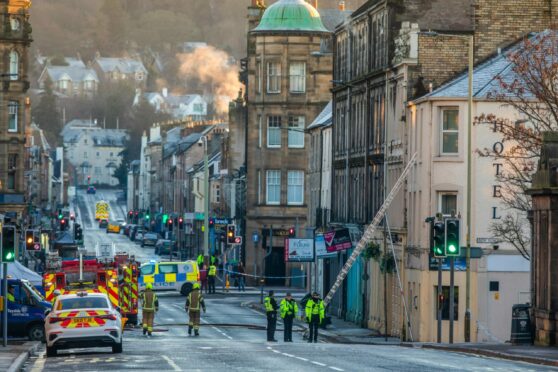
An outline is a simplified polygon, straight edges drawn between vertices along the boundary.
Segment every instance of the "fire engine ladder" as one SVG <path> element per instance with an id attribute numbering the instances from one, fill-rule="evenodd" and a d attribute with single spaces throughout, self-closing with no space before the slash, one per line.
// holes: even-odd
<path id="1" fill-rule="evenodd" d="M 404 289 L 402 284 L 397 257 L 391 237 L 391 232 L 387 214 L 386 213 L 385 218 L 386 228 L 387 226 L 388 239 L 391 250 L 391 254 L 394 260 L 395 266 L 395 271 L 397 278 L 397 284 L 392 280 L 391 287 L 392 285 L 392 327 L 391 334 L 401 336 L 401 322 L 402 318 L 401 313 L 401 307 L 403 307 L 406 325 L 411 343 L 413 341 L 413 337 L 411 325 L 407 306 L 404 293 Z"/>
<path id="2" fill-rule="evenodd" d="M 409 161 L 399 178 L 386 198 L 383 204 L 370 224 L 366 229 L 363 235 L 342 269 L 339 273 L 335 282 L 324 300 L 324 306 L 328 305 L 346 277 L 352 266 L 362 252 L 368 242 L 372 240 L 375 232 L 379 224 L 382 220 L 387 210 L 401 188 L 412 167 L 414 166 L 417 156 L 416 152 Z"/>

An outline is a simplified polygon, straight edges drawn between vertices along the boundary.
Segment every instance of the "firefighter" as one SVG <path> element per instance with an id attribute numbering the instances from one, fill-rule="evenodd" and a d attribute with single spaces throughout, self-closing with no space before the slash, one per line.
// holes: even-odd
<path id="1" fill-rule="evenodd" d="M 188 334 L 191 335 L 193 328 L 195 336 L 199 336 L 200 320 L 200 305 L 204 313 L 206 312 L 205 302 L 201 292 L 200 285 L 199 283 L 195 283 L 192 290 L 187 297 L 186 301 L 185 308 L 189 315 L 189 321 Z"/>
<path id="2" fill-rule="evenodd" d="M 285 298 L 281 301 L 280 308 L 280 314 L 284 324 L 284 342 L 292 342 L 292 332 L 293 320 L 298 312 L 298 306 L 296 302 L 292 297 L 291 293 L 287 293 Z"/>
<path id="3" fill-rule="evenodd" d="M 277 317 L 277 309 L 279 308 L 276 301 L 274 297 L 274 291 L 270 290 L 268 296 L 264 299 L 264 303 L 266 311 L 267 319 L 267 341 L 270 342 L 278 342 L 274 337 L 276 327 Z"/>
<path id="4" fill-rule="evenodd" d="M 217 271 L 217 267 L 214 265 L 212 263 L 209 267 L 208 274 L 208 285 L 209 293 L 212 294 L 212 293 L 215 294 L 215 283 Z"/>
<path id="5" fill-rule="evenodd" d="M 53 292 L 52 306 L 54 306 L 54 304 L 56 300 L 56 299 L 61 293 L 62 292 L 58 289 L 55 289 Z"/>
<path id="6" fill-rule="evenodd" d="M 142 294 L 142 299 L 141 297 L 143 320 L 142 318 L 143 331 L 143 335 L 146 335 L 146 333 L 150 336 L 152 335 L 154 318 L 155 314 L 158 310 L 159 302 L 158 304 L 158 299 L 155 293 L 152 289 L 152 284 L 147 282 L 145 291 Z"/>
<path id="7" fill-rule="evenodd" d="M 323 301 L 319 296 L 318 292 L 313 292 L 312 297 L 307 301 L 305 310 L 306 316 L 307 321 L 309 325 L 309 336 L 308 343 L 312 342 L 317 343 L 318 333 L 318 327 L 322 322 L 325 316 L 325 310 L 324 306 Z"/>

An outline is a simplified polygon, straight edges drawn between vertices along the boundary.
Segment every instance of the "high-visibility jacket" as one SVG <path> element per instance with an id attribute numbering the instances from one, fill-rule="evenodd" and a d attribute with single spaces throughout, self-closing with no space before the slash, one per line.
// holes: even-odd
<path id="1" fill-rule="evenodd" d="M 8 301 L 11 302 L 15 302 L 15 298 L 13 294 L 9 293 L 8 292 L 7 297 Z"/>
<path id="2" fill-rule="evenodd" d="M 215 256 L 211 256 L 211 257 L 210 261 L 211 265 L 215 265 L 217 260 Z"/>
<path id="3" fill-rule="evenodd" d="M 321 299 L 313 300 L 315 299 L 310 298 L 306 304 L 306 306 L 305 310 L 307 319 L 309 320 L 311 319 L 313 315 L 319 315 L 320 319 L 320 323 L 322 321 L 325 316 L 325 310 L 323 302 Z"/>
<path id="4" fill-rule="evenodd" d="M 203 264 L 204 260 L 204 259 L 203 255 L 200 254 L 199 256 L 198 254 L 197 261 L 198 266 L 201 266 Z"/>
<path id="5" fill-rule="evenodd" d="M 155 293 L 151 290 L 145 290 L 142 295 L 142 308 L 143 312 L 153 312 L 158 310 L 158 299 Z"/>
<path id="6" fill-rule="evenodd" d="M 198 311 L 200 310 L 200 306 L 201 304 L 201 308 L 205 311 L 206 309 L 204 299 L 199 289 L 193 289 L 189 294 L 186 300 L 186 307 L 191 311 Z"/>
<path id="7" fill-rule="evenodd" d="M 215 276 L 217 271 L 217 269 L 215 265 L 210 265 L 208 273 L 208 276 Z"/>
<path id="8" fill-rule="evenodd" d="M 276 312 L 278 307 L 276 301 L 274 297 L 267 296 L 266 298 L 265 296 L 264 302 L 265 308 L 267 313 L 274 312 Z"/>
<path id="9" fill-rule="evenodd" d="M 294 299 L 288 300 L 286 298 L 281 301 L 280 308 L 280 310 L 281 318 L 292 317 L 294 318 L 298 312 L 298 306 L 295 300 Z"/>

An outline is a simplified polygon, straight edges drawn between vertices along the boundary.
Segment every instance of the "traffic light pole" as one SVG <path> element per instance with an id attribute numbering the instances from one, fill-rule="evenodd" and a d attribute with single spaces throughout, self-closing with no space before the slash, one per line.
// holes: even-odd
<path id="1" fill-rule="evenodd" d="M 5 262 L 2 263 L 3 275 L 2 281 L 3 303 L 2 321 L 3 339 L 3 346 L 7 348 L 8 332 L 8 279 L 7 281 L 8 264 Z M 1 252 L 1 246 L 0 249 Z"/>
<path id="2" fill-rule="evenodd" d="M 450 287 L 449 310 L 449 321 L 450 319 L 449 328 L 449 343 L 453 345 L 454 327 L 454 306 L 455 308 L 454 301 L 455 296 L 454 287 L 454 278 L 455 258 L 452 256 L 450 256 Z"/>
<path id="3" fill-rule="evenodd" d="M 438 294 L 437 299 L 437 343 L 441 343 L 442 335 L 442 304 L 441 297 L 443 292 L 442 285 L 442 258 L 438 258 L 438 280 L 437 289 L 438 287 L 437 294 Z"/>

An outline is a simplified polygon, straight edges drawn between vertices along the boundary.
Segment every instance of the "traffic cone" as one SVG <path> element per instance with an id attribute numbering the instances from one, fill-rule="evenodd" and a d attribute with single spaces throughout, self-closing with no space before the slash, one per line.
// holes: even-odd
<path id="1" fill-rule="evenodd" d="M 229 276 L 230 275 L 226 274 L 226 288 L 225 286 L 226 290 L 224 291 L 229 292 L 230 284 L 229 280 Z"/>

